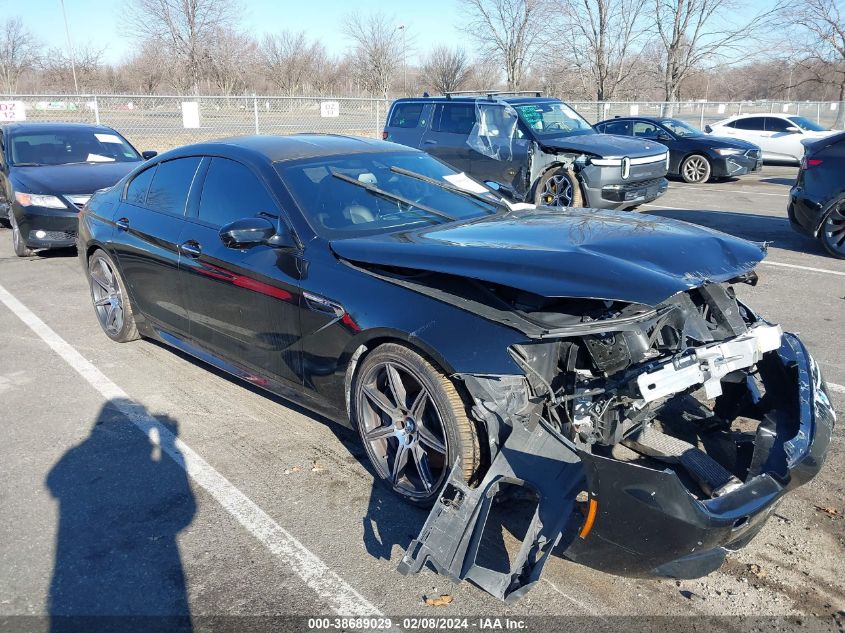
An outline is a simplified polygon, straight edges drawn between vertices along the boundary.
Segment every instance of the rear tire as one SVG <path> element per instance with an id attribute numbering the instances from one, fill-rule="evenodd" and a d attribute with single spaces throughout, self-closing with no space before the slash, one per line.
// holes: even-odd
<path id="1" fill-rule="evenodd" d="M 33 251 L 27 247 L 16 221 L 14 215 L 11 211 L 8 216 L 12 232 L 12 241 L 15 254 L 20 258 L 33 256 Z"/>
<path id="2" fill-rule="evenodd" d="M 130 300 L 127 293 L 125 284 L 112 259 L 103 250 L 97 250 L 91 255 L 88 265 L 87 274 L 92 301 L 98 321 L 105 334 L 115 342 L 128 342 L 140 338 L 135 321 Z"/>
<path id="3" fill-rule="evenodd" d="M 827 214 L 819 232 L 819 237 L 826 251 L 835 258 L 845 259 L 845 199 L 835 202 L 828 214 Z"/>
<path id="4" fill-rule="evenodd" d="M 398 344 L 388 343 L 376 348 L 366 356 L 355 372 L 350 394 L 351 418 L 379 481 L 407 502 L 424 507 L 430 507 L 437 498 L 456 462 L 460 458 L 464 481 L 471 482 L 481 463 L 479 437 L 474 424 L 468 418 L 463 401 L 449 378 L 416 352 Z"/>
<path id="5" fill-rule="evenodd" d="M 584 207 L 583 196 L 577 179 L 571 169 L 559 167 L 545 172 L 536 183 L 534 197 L 534 204 L 539 206 L 562 207 Z"/>

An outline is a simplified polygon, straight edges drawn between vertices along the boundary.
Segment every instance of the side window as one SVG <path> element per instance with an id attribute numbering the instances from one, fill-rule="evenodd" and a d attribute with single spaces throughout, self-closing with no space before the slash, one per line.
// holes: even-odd
<path id="1" fill-rule="evenodd" d="M 764 131 L 765 118 L 761 117 L 751 117 L 734 121 L 733 125 L 736 129 L 758 131 Z"/>
<path id="2" fill-rule="evenodd" d="M 653 123 L 645 121 L 638 121 L 633 123 L 633 135 L 637 137 L 651 139 L 656 139 L 658 132 L 657 126 Z"/>
<path id="3" fill-rule="evenodd" d="M 771 132 L 786 132 L 787 128 L 795 124 L 793 124 L 786 120 L 775 117 L 765 117 L 765 130 Z"/>
<path id="4" fill-rule="evenodd" d="M 632 132 L 631 127 L 631 121 L 613 121 L 602 125 L 601 132 L 608 134 L 630 136 Z"/>
<path id="5" fill-rule="evenodd" d="M 125 201 L 130 204 L 143 207 L 145 204 L 148 190 L 153 177 L 156 171 L 156 166 L 143 171 L 133 178 L 126 190 Z"/>
<path id="6" fill-rule="evenodd" d="M 414 128 L 419 126 L 421 117 L 425 104 L 417 102 L 418 103 L 401 103 L 396 105 L 393 110 L 387 127 L 410 128 Z"/>
<path id="7" fill-rule="evenodd" d="M 247 217 L 253 217 L 262 212 L 276 216 L 278 212 L 277 206 L 263 184 L 246 166 L 231 160 L 214 157 L 207 173 L 199 207 L 199 219 L 219 227 L 236 220 Z"/>
<path id="8" fill-rule="evenodd" d="M 442 104 L 438 105 L 439 112 L 435 114 L 434 123 L 434 131 L 464 135 L 469 135 L 475 125 L 476 113 L 475 103 L 455 103 L 453 104 Z"/>
<path id="9" fill-rule="evenodd" d="M 201 157 L 188 157 L 163 162 L 158 165 L 148 191 L 145 206 L 150 209 L 176 215 L 184 215 L 187 201 L 191 186 L 198 167 L 201 161 Z"/>

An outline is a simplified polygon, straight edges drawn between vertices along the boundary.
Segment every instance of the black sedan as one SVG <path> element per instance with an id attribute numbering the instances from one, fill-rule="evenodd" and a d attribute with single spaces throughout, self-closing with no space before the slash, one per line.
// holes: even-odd
<path id="1" fill-rule="evenodd" d="M 14 123 L 0 128 L 0 210 L 12 227 L 14 252 L 21 257 L 29 256 L 33 249 L 73 247 L 76 240 L 78 211 L 94 192 L 113 185 L 146 158 L 154 156 L 156 152 L 145 152 L 143 157 L 118 132 L 106 126 L 62 123 Z"/>
<path id="2" fill-rule="evenodd" d="M 822 138 L 805 144 L 805 153 L 801 161 L 797 180 L 791 189 L 788 213 L 793 228 L 811 237 L 819 239 L 826 250 L 835 257 L 845 258 L 845 180 L 841 177 L 845 170 L 845 132 Z"/>
<path id="3" fill-rule="evenodd" d="M 636 137 L 658 141 L 669 148 L 670 154 L 668 173 L 681 178 L 688 183 L 699 183 L 743 175 L 760 170 L 763 164 L 761 150 L 754 144 L 742 140 L 709 136 L 680 119 L 657 117 L 619 117 L 598 123 L 594 127 L 602 133 Z"/>
<path id="4" fill-rule="evenodd" d="M 249 137 L 179 148 L 139 167 L 113 188 L 94 196 L 81 212 L 78 252 L 89 280 L 93 309 L 106 335 L 118 342 L 152 338 L 356 429 L 378 479 L 409 502 L 433 507 L 426 526 L 400 563 L 402 573 L 415 573 L 428 561 L 453 579 L 467 578 L 499 597 L 516 599 L 536 581 L 553 548 L 586 565 L 624 575 L 699 576 L 720 566 L 727 552 L 751 540 L 782 495 L 812 478 L 822 465 L 835 418 L 818 368 L 799 339 L 764 320 L 737 299 L 732 285 L 756 282 L 753 269 L 766 253 L 761 246 L 693 225 L 623 212 L 512 206 L 478 183 L 422 152 L 382 141 L 302 134 L 292 137 Z M 504 486 L 520 486 L 537 499 L 526 541 L 508 573 L 489 569 L 477 557 L 479 543 L 496 535 L 483 529 L 494 497 Z"/>

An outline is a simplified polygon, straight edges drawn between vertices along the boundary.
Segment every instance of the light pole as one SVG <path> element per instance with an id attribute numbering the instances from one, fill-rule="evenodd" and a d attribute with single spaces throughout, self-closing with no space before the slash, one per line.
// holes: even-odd
<path id="1" fill-rule="evenodd" d="M 71 65 L 74 84 L 75 91 L 78 96 L 79 91 L 75 66 L 75 57 L 66 13 L 64 0 L 60 0 L 60 3 L 64 19 L 65 26 L 68 45 L 68 49 Z"/>
<path id="2" fill-rule="evenodd" d="M 396 28 L 402 31 L 403 67 L 403 90 L 404 96 L 408 96 L 407 85 L 407 71 L 406 56 L 407 52 L 406 37 L 406 27 L 403 23 Z"/>

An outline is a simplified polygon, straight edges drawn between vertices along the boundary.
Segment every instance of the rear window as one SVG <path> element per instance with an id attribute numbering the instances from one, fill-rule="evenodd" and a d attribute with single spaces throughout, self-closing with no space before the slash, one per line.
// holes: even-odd
<path id="1" fill-rule="evenodd" d="M 156 170 L 156 166 L 147 169 L 139 174 L 132 180 L 127 188 L 125 199 L 127 203 L 142 207 L 145 205 L 147 193 L 152 178 Z"/>
<path id="2" fill-rule="evenodd" d="M 469 135 L 475 125 L 476 119 L 476 110 L 474 102 L 465 104 L 441 104 L 437 106 L 437 112 L 435 113 L 433 130 L 440 132 L 451 133 L 465 135 Z"/>
<path id="3" fill-rule="evenodd" d="M 604 123 L 596 126 L 599 131 L 606 134 L 621 135 L 631 135 L 631 121 L 616 121 L 618 122 Z"/>
<path id="4" fill-rule="evenodd" d="M 146 207 L 150 209 L 179 216 L 184 215 L 188 197 L 193 180 L 201 160 L 198 156 L 167 161 L 159 164 L 146 197 Z"/>
<path id="5" fill-rule="evenodd" d="M 413 128 L 418 127 L 425 104 L 421 103 L 401 103 L 394 106 L 388 125 L 389 127 L 404 128 Z"/>

